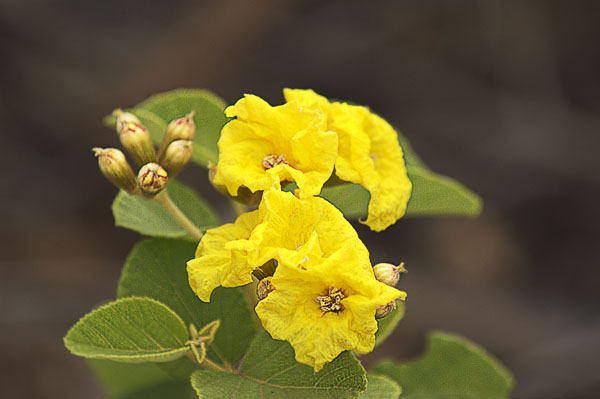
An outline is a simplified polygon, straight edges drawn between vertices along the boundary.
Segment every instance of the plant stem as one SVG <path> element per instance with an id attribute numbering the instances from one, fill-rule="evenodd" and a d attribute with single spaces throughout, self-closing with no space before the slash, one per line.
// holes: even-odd
<path id="1" fill-rule="evenodd" d="M 205 360 L 199 365 L 201 366 L 208 369 L 220 371 L 227 372 L 227 370 L 215 363 L 207 358 L 203 359 Z"/>
<path id="2" fill-rule="evenodd" d="M 198 241 L 202 238 L 203 234 L 187 217 L 177 206 L 172 200 L 168 194 L 167 190 L 165 189 L 152 198 L 155 201 L 165 208 L 166 211 L 173 217 L 175 221 L 183 227 L 190 235 Z"/>
<path id="3" fill-rule="evenodd" d="M 207 369 L 208 369 L 227 372 L 232 372 L 233 370 L 232 368 L 226 369 L 217 364 L 205 357 L 203 361 L 200 363 L 198 363 L 195 357 L 192 352 L 188 352 L 186 355 L 191 361 L 198 365 Z"/>

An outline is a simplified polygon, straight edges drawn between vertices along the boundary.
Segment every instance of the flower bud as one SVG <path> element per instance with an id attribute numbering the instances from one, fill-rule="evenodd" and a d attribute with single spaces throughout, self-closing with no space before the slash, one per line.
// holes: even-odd
<path id="1" fill-rule="evenodd" d="M 181 171 L 188 163 L 192 155 L 192 140 L 177 140 L 169 144 L 164 154 L 161 158 L 159 162 L 167 171 L 170 177 L 173 177 Z"/>
<path id="2" fill-rule="evenodd" d="M 136 116 L 131 113 L 122 111 L 121 109 L 115 109 L 111 114 L 117 118 L 115 126 L 117 134 L 118 132 L 119 134 L 123 126 L 129 123 L 134 123 L 141 124 L 140 120 Z"/>
<path id="3" fill-rule="evenodd" d="M 389 315 L 392 311 L 396 309 L 396 303 L 397 302 L 393 301 L 389 303 L 384 305 L 378 306 L 376 308 L 375 319 L 380 319 L 385 317 Z"/>
<path id="4" fill-rule="evenodd" d="M 253 207 L 258 205 L 262 198 L 262 191 L 258 191 L 253 193 L 248 188 L 244 186 L 240 186 L 238 190 L 238 195 L 234 197 L 230 195 L 227 189 L 224 185 L 219 185 L 214 183 L 214 178 L 217 172 L 217 165 L 208 160 L 209 180 L 213 187 L 222 194 L 236 201 L 249 207 Z"/>
<path id="5" fill-rule="evenodd" d="M 180 140 L 188 140 L 192 141 L 194 139 L 196 127 L 193 118 L 196 112 L 192 111 L 185 116 L 186 117 L 176 119 L 170 122 L 165 133 L 159 152 L 159 158 L 162 158 L 168 147 L 173 141 Z"/>
<path id="6" fill-rule="evenodd" d="M 112 148 L 103 149 L 97 147 L 92 149 L 98 160 L 99 167 L 104 176 L 119 188 L 130 194 L 135 193 L 138 189 L 134 174 L 124 155 L 120 150 Z"/>
<path id="7" fill-rule="evenodd" d="M 275 286 L 271 283 L 272 277 L 270 276 L 261 280 L 258 284 L 256 294 L 257 292 L 257 297 L 261 300 L 265 299 L 267 297 L 269 293 L 275 290 Z"/>
<path id="8" fill-rule="evenodd" d="M 383 283 L 393 287 L 397 284 L 401 276 L 401 274 L 407 271 L 404 267 L 404 262 L 397 266 L 387 263 L 379 263 L 373 267 L 374 273 L 377 280 Z"/>
<path id="9" fill-rule="evenodd" d="M 148 197 L 152 197 L 165 188 L 167 183 L 168 177 L 167 173 L 158 163 L 149 163 L 141 167 L 139 171 L 137 179 L 138 184 L 144 195 Z"/>
<path id="10" fill-rule="evenodd" d="M 226 196 L 229 196 L 226 186 L 217 184 L 214 183 L 214 178 L 217 172 L 217 166 L 213 162 L 209 160 L 207 164 L 209 180 L 211 184 L 217 191 Z"/>
<path id="11" fill-rule="evenodd" d="M 153 144 L 147 129 L 139 123 L 133 122 L 129 122 L 121 125 L 121 129 L 119 132 L 120 141 L 123 146 L 134 159 L 136 163 L 140 166 L 150 162 L 156 162 L 156 156 Z"/>

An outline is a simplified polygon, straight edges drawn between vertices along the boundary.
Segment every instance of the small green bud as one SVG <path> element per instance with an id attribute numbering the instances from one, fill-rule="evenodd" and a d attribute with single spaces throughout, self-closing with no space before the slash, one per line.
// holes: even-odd
<path id="1" fill-rule="evenodd" d="M 158 162 L 166 169 L 170 177 L 174 177 L 177 174 L 187 165 L 191 158 L 192 154 L 192 148 L 193 142 L 190 140 L 176 140 L 169 144 L 165 152 Z"/>
<path id="2" fill-rule="evenodd" d="M 195 134 L 196 127 L 193 118 L 195 114 L 195 111 L 190 111 L 185 117 L 176 119 L 170 122 L 165 133 L 159 152 L 159 158 L 162 158 L 168 147 L 171 143 L 177 140 L 188 140 L 193 141 Z"/>
<path id="3" fill-rule="evenodd" d="M 138 189 L 134 174 L 124 155 L 120 150 L 112 148 L 103 149 L 97 147 L 92 149 L 98 160 L 99 167 L 104 176 L 119 188 L 130 194 L 134 194 Z"/>
<path id="4" fill-rule="evenodd" d="M 272 277 L 270 276 L 263 279 L 258 283 L 256 291 L 257 297 L 261 300 L 265 299 L 268 295 L 271 292 L 275 290 L 275 286 L 271 283 Z"/>
<path id="5" fill-rule="evenodd" d="M 157 163 L 148 163 L 139 170 L 137 179 L 138 185 L 142 191 L 143 194 L 148 197 L 152 197 L 161 191 L 166 187 L 168 176 L 167 172 Z"/>
<path id="6" fill-rule="evenodd" d="M 131 113 L 122 111 L 121 109 L 115 109 L 112 113 L 113 116 L 117 117 L 115 128 L 117 133 L 121 133 L 120 132 L 123 126 L 129 123 L 134 123 L 141 124 L 140 120 L 136 116 Z"/>
<path id="7" fill-rule="evenodd" d="M 377 280 L 383 283 L 393 287 L 397 284 L 400 278 L 402 273 L 407 272 L 407 271 L 404 267 L 404 262 L 397 266 L 387 263 L 379 263 L 373 267 L 374 274 Z"/>
<path id="8" fill-rule="evenodd" d="M 380 319 L 385 317 L 389 315 L 392 311 L 396 309 L 396 303 L 397 302 L 393 301 L 389 303 L 384 305 L 378 306 L 376 308 L 375 319 Z"/>
<path id="9" fill-rule="evenodd" d="M 140 166 L 150 162 L 156 162 L 156 158 L 155 149 L 149 134 L 146 128 L 142 124 L 134 122 L 129 122 L 121 125 L 121 129 L 119 133 L 119 137 L 122 145 L 134 159 L 136 163 Z"/>
<path id="10" fill-rule="evenodd" d="M 219 185 L 214 183 L 214 178 L 217 172 L 217 166 L 209 160 L 207 165 L 209 172 L 209 180 L 212 186 L 218 191 L 222 194 L 236 201 L 249 207 L 253 207 L 258 205 L 262 198 L 262 191 L 252 192 L 246 186 L 241 186 L 238 190 L 238 195 L 234 197 L 230 195 L 227 189 L 224 185 Z"/>

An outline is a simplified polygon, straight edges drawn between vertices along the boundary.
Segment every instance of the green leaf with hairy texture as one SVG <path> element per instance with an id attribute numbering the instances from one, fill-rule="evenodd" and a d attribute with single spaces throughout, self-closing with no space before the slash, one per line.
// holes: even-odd
<path id="1" fill-rule="evenodd" d="M 154 238 L 137 243 L 127 258 L 118 286 L 118 297 L 139 296 L 151 297 L 164 303 L 172 309 L 182 318 L 186 325 L 193 323 L 198 330 L 214 320 L 221 320 L 220 326 L 216 332 L 214 340 L 208 348 L 208 357 L 212 360 L 225 365 L 235 364 L 245 353 L 255 332 L 255 325 L 252 313 L 243 294 L 239 289 L 225 288 L 218 288 L 213 292 L 210 303 L 200 301 L 189 286 L 186 268 L 186 262 L 194 257 L 197 244 L 184 240 Z"/>
<path id="2" fill-rule="evenodd" d="M 116 225 L 130 229 L 149 236 L 178 237 L 188 237 L 187 231 L 175 221 L 169 213 L 159 204 L 152 200 L 148 200 L 138 195 L 130 195 L 123 191 L 120 191 L 113 202 L 112 209 Z M 194 190 L 179 182 L 172 180 L 167 185 L 168 193 L 173 201 L 190 220 L 199 228 L 203 230 L 216 226 L 219 222 L 215 213 L 208 203 L 203 200 Z"/>
<path id="3" fill-rule="evenodd" d="M 413 189 L 411 197 L 408 203 L 406 217 L 433 216 L 463 216 L 474 217 L 480 215 L 482 208 L 482 202 L 480 197 L 453 179 L 437 174 L 421 167 L 413 166 L 408 166 L 408 175 L 413 184 Z M 340 185 L 324 188 L 320 195 L 330 201 L 343 212 L 346 217 L 355 219 L 360 218 L 366 218 L 368 203 L 370 199 L 370 193 L 359 184 L 344 183 Z"/>
<path id="4" fill-rule="evenodd" d="M 434 332 L 429 335 L 425 354 L 420 359 L 404 364 L 388 361 L 383 362 L 373 368 L 372 373 L 386 376 L 397 382 L 403 389 L 402 399 L 419 399 L 423 398 L 438 399 L 455 399 L 474 398 L 499 399 L 508 398 L 514 384 L 512 376 L 501 363 L 480 347 L 466 339 L 457 335 L 440 332 Z"/>
<path id="5" fill-rule="evenodd" d="M 192 161 L 205 166 L 209 160 L 217 164 L 218 157 L 217 143 L 222 127 L 230 120 L 224 115 L 225 101 L 209 91 L 198 89 L 179 89 L 157 94 L 128 110 L 139 118 L 148 129 L 155 144 L 160 146 L 167 124 L 173 120 L 184 116 L 191 111 L 195 111 L 194 121 L 196 125 L 196 132 L 193 149 Z M 104 118 L 103 122 L 106 126 L 114 129 L 116 118 L 110 114 Z"/>
<path id="6" fill-rule="evenodd" d="M 73 326 L 64 338 L 65 345 L 73 354 L 94 359 L 106 359 L 130 363 L 153 362 L 167 362 L 184 356 L 190 349 L 186 344 L 188 337 L 187 329 L 183 322 L 173 311 L 163 304 L 150 298 L 132 297 L 112 302 L 93 311 L 82 318 Z"/>
<path id="7" fill-rule="evenodd" d="M 343 213 L 346 218 L 353 219 L 365 218 L 367 214 L 367 206 L 370 199 L 370 193 L 359 184 L 347 183 L 337 185 L 323 188 L 320 195 L 334 205 Z"/>
<path id="8" fill-rule="evenodd" d="M 161 399 L 165 398 L 186 399 L 190 399 L 196 397 L 188 381 L 176 381 L 165 373 L 158 365 L 153 363 L 129 364 L 105 360 L 93 360 L 89 359 L 88 363 L 101 386 L 108 399 Z M 167 363 L 161 363 L 160 365 L 169 364 Z"/>
<path id="9" fill-rule="evenodd" d="M 378 325 L 378 329 L 375 336 L 375 346 L 377 346 L 386 340 L 392 333 L 400 321 L 404 317 L 405 311 L 405 302 L 398 300 L 396 303 L 396 309 L 392 311 L 389 315 L 381 319 L 377 320 Z"/>
<path id="10" fill-rule="evenodd" d="M 434 173 L 426 169 L 418 167 L 408 167 L 408 173 L 409 177 L 413 184 L 413 192 L 408 204 L 407 212 L 407 216 L 441 216 L 446 215 L 475 217 L 480 214 L 483 206 L 481 198 L 476 194 L 451 178 Z"/>
<path id="11" fill-rule="evenodd" d="M 358 398 L 360 393 L 366 390 L 366 376 L 363 367 L 351 352 L 343 352 L 333 362 L 326 364 L 320 372 L 315 373 L 312 368 L 295 362 L 293 348 L 287 342 L 274 340 L 264 331 L 256 336 L 237 374 L 208 370 L 197 371 L 192 376 L 192 385 L 200 398 L 207 399 L 232 397 L 253 399 L 282 398 L 291 399 L 318 398 Z"/>
<path id="12" fill-rule="evenodd" d="M 368 382 L 366 392 L 360 395 L 360 399 L 397 399 L 400 395 L 402 391 L 401 387 L 394 381 L 387 377 L 379 375 L 374 375 L 369 372 L 367 376 Z"/>
<path id="13" fill-rule="evenodd" d="M 152 112 L 142 108 L 130 110 L 134 115 L 138 117 L 144 126 L 147 128 L 151 138 L 154 143 L 157 147 L 160 146 L 163 137 L 167 129 L 168 123 L 160 117 Z"/>

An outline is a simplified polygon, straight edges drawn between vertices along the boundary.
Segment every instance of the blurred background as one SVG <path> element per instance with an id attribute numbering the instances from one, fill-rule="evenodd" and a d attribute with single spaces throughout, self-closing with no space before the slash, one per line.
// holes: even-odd
<path id="1" fill-rule="evenodd" d="M 138 234 L 114 226 L 109 206 L 117 190 L 101 176 L 90 147 L 118 145 L 117 134 L 101 125 L 101 119 L 114 108 L 132 106 L 154 93 L 181 87 L 208 88 L 233 104 L 244 92 L 257 94 L 273 104 L 283 103 L 282 87 L 311 88 L 327 96 L 366 104 L 400 128 L 432 170 L 452 176 L 483 196 L 486 207 L 480 219 L 405 219 L 379 235 L 356 223 L 356 228 L 371 251 L 373 261 L 405 262 L 409 271 L 399 285 L 409 293 L 406 316 L 387 344 L 364 359 L 367 365 L 382 356 L 408 360 L 422 352 L 426 332 L 436 328 L 460 333 L 485 347 L 511 369 L 517 380 L 514 398 L 600 398 L 600 339 L 598 246 L 600 235 L 600 163 L 599 158 L 600 94 L 600 3 L 593 1 L 341 1 L 169 1 L 0 0 L 0 114 L 2 182 L 0 237 L 0 396 L 4 398 L 99 398 L 103 395 L 82 360 L 66 353 L 61 338 L 75 321 L 101 301 L 114 297 L 120 269 Z M 190 167 L 181 176 L 214 203 L 219 197 L 207 184 L 204 170 Z M 232 219 L 229 208 L 219 209 L 224 220 Z"/>

